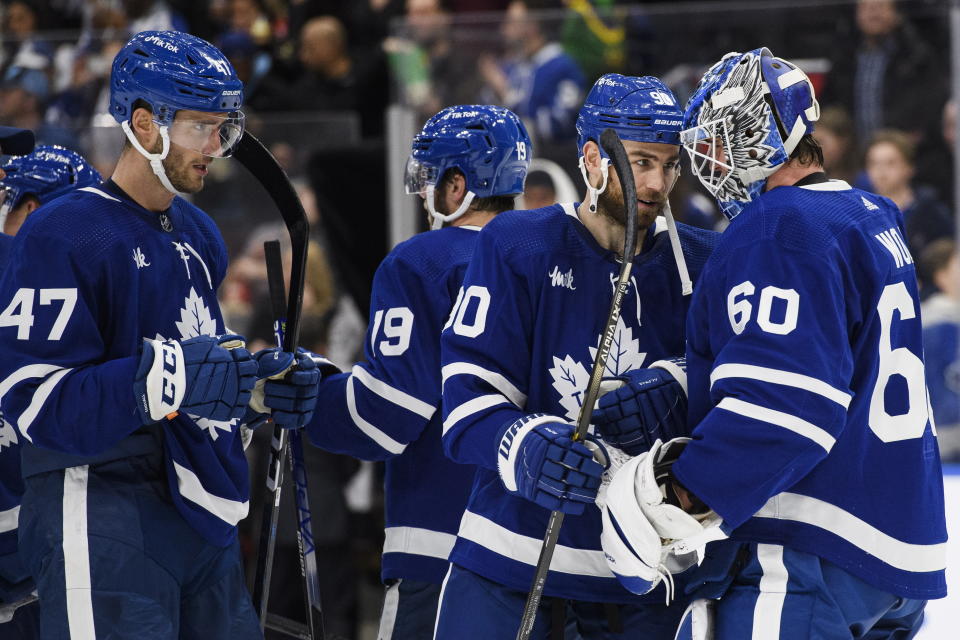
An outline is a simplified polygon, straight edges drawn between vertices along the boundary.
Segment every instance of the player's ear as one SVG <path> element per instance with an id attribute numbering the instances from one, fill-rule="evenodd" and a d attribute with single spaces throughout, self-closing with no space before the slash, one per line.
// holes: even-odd
<path id="1" fill-rule="evenodd" d="M 149 109 L 141 107 L 136 109 L 131 116 L 131 127 L 140 143 L 148 150 L 153 149 L 160 132 L 153 120 L 152 114 Z"/>

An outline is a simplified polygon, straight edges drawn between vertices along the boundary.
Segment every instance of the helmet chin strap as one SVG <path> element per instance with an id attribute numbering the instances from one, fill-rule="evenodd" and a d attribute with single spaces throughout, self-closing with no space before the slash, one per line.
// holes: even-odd
<path id="1" fill-rule="evenodd" d="M 162 151 L 158 154 L 149 152 L 140 144 L 129 125 L 129 120 L 121 122 L 121 126 L 127 138 L 135 149 L 149 161 L 153 173 L 157 176 L 164 188 L 175 195 L 185 196 L 187 195 L 175 189 L 167 176 L 164 168 L 162 162 L 168 155 L 170 147 L 170 141 L 167 126 L 160 125 L 159 129 L 162 141 Z"/>
<path id="2" fill-rule="evenodd" d="M 431 230 L 435 230 L 441 228 L 444 223 L 450 222 L 458 218 L 466 212 L 475 197 L 475 193 L 471 191 L 467 191 L 459 207 L 453 213 L 446 215 L 436 212 L 434 204 L 435 186 L 430 185 L 426 187 L 425 199 L 426 207 L 432 218 Z"/>
<path id="3" fill-rule="evenodd" d="M 0 205 L 0 233 L 4 227 L 6 219 L 8 215 L 12 208 L 12 205 L 9 203 L 5 203 L 2 205 Z"/>
<path id="4" fill-rule="evenodd" d="M 588 209 L 594 214 L 597 210 L 597 206 L 598 196 L 605 191 L 608 181 L 609 172 L 608 169 L 610 162 L 608 158 L 601 158 L 600 169 L 602 177 L 602 182 L 599 188 L 593 187 L 589 181 L 585 161 L 585 156 L 579 157 L 579 167 L 583 180 L 586 185 L 588 194 Z"/>

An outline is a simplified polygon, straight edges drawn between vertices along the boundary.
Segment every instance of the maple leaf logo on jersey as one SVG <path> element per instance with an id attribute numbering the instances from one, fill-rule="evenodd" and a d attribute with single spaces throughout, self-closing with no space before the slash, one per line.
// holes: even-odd
<path id="1" fill-rule="evenodd" d="M 180 312 L 181 320 L 175 323 L 182 340 L 203 335 L 216 336 L 216 323 L 202 297 L 201 298 L 192 286 Z M 187 414 L 200 428 L 207 431 L 212 440 L 217 440 L 219 436 L 218 429 L 230 433 L 238 421 L 220 421 L 198 416 Z M 157 339 L 164 340 L 158 333 Z"/>
<path id="2" fill-rule="evenodd" d="M 553 356 L 554 366 L 549 371 L 553 379 L 553 386 L 561 396 L 560 404 L 566 411 L 566 416 L 572 419 L 577 418 L 582 402 L 582 395 L 587 385 L 589 374 L 588 370 L 579 362 L 576 361 L 568 354 L 563 360 Z"/>
<path id="3" fill-rule="evenodd" d="M 181 320 L 175 323 L 183 339 L 203 335 L 216 336 L 216 324 L 202 298 L 196 292 L 192 286 L 181 311 Z"/>
<path id="4" fill-rule="evenodd" d="M 583 364 L 568 354 L 562 358 L 553 357 L 553 367 L 548 370 L 553 380 L 553 386 L 560 396 L 560 404 L 566 411 L 565 416 L 573 421 L 577 419 L 589 379 L 590 370 Z M 633 337 L 631 328 L 625 325 L 621 316 L 618 321 L 611 348 L 606 364 L 605 377 L 611 377 L 623 375 L 629 371 L 642 367 L 647 354 L 639 352 L 639 340 Z M 588 347 L 591 360 L 590 365 L 595 357 L 603 334 L 599 334 L 595 346 Z"/>
<path id="5" fill-rule="evenodd" d="M 0 412 L 0 450 L 2 450 L 4 446 L 9 447 L 18 444 L 18 441 L 16 433 L 11 424 L 6 422 L 3 418 L 2 410 Z"/>

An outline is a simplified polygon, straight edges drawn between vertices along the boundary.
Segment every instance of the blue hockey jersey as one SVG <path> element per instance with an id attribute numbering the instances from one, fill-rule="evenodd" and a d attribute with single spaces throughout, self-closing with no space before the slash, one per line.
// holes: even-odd
<path id="1" fill-rule="evenodd" d="M 586 81 L 582 72 L 573 58 L 566 54 L 558 43 L 551 43 L 541 48 L 529 61 L 510 63 L 505 68 L 509 90 L 504 103 L 523 119 L 533 122 L 539 136 L 551 141 L 565 141 L 574 137 L 576 133 L 574 125 L 578 111 L 583 103 Z"/>
<path id="2" fill-rule="evenodd" d="M 369 460 L 386 460 L 385 497 L 386 524 L 382 574 L 383 579 L 402 578 L 439 584 L 443 581 L 460 519 L 466 504 L 476 467 L 456 463 L 445 456 L 441 448 L 440 375 L 440 333 L 454 303 L 479 232 L 479 227 L 457 226 L 422 233 L 398 245 L 380 265 L 374 278 L 370 319 L 365 344 L 366 361 L 356 364 L 351 371 L 327 378 L 321 384 L 317 411 L 307 430 L 312 442 L 325 449 Z"/>
<path id="3" fill-rule="evenodd" d="M 903 597 L 922 599 L 945 596 L 946 537 L 941 469 L 925 381 L 915 266 L 904 241 L 902 217 L 893 202 L 837 180 L 797 187 L 781 186 L 760 196 L 732 221 L 706 266 L 689 311 L 687 353 L 690 418 L 694 437 L 672 469 L 681 482 L 721 516 L 734 539 L 780 544 L 827 559 L 870 584 Z"/>
<path id="4" fill-rule="evenodd" d="M 0 409 L 0 557 L 15 552 L 17 548 L 17 526 L 20 503 L 23 491 L 23 484 L 20 471 L 20 457 L 19 440 L 15 431 L 2 418 L 2 409 Z M 13 236 L 0 233 L 0 274 L 5 269 L 13 241 Z"/>
<path id="5" fill-rule="evenodd" d="M 23 475 L 149 453 L 164 448 L 172 501 L 192 526 L 214 544 L 228 545 L 248 508 L 248 476 L 238 425 L 181 415 L 148 428 L 139 423 L 132 386 L 142 337 L 176 339 L 225 333 L 215 293 L 227 269 L 225 245 L 211 218 L 180 197 L 162 214 L 144 210 L 110 181 L 98 188 L 85 187 L 47 204 L 29 217 L 14 240 L 9 266 L 0 282 L 0 399 L 4 421 L 23 445 Z"/>
<path id="6" fill-rule="evenodd" d="M 451 558 L 453 562 L 512 589 L 526 591 L 530 585 L 550 512 L 520 497 L 508 494 L 497 473 L 498 430 L 524 415 L 541 411 L 575 422 L 608 313 L 620 267 L 612 253 L 602 248 L 577 218 L 576 205 L 564 204 L 526 212 L 505 212 L 484 228 L 464 279 L 463 291 L 442 335 L 444 449 L 455 460 L 480 466 Z M 690 297 L 684 297 L 668 236 L 662 218 L 645 236 L 642 252 L 637 256 L 605 373 L 614 376 L 684 352 L 684 323 Z M 590 505 L 582 516 L 566 516 L 545 588 L 546 595 L 586 601 L 632 603 L 663 600 L 662 592 L 637 597 L 622 588 L 607 566 L 600 545 L 601 520 L 599 510 Z M 679 225 L 680 236 L 691 275 L 695 280 L 718 235 L 714 233 Z"/>

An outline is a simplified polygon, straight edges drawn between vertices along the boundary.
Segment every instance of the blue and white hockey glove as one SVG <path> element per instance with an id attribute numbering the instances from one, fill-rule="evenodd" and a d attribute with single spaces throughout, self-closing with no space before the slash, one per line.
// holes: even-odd
<path id="1" fill-rule="evenodd" d="M 656 361 L 648 368 L 632 370 L 617 379 L 623 382 L 621 386 L 601 396 L 590 418 L 596 432 L 606 442 L 623 450 L 631 455 L 637 455 L 650 449 L 656 440 L 666 440 L 689 435 L 687 424 L 687 405 L 685 361 L 681 359 Z"/>
<path id="2" fill-rule="evenodd" d="M 311 420 L 317 400 L 319 384 L 322 376 L 320 368 L 312 353 L 299 348 L 296 355 L 276 348 L 260 350 L 253 356 L 258 365 L 258 381 L 251 400 L 251 410 L 263 414 L 268 414 L 278 426 L 288 429 L 296 429 L 304 427 Z"/>
<path id="3" fill-rule="evenodd" d="M 143 339 L 140 359 L 134 382 L 134 390 L 141 421 L 145 424 L 156 422 L 173 413 L 180 411 L 218 421 L 230 421 L 244 416 L 256 378 L 257 366 L 246 349 L 242 336 L 227 334 L 220 337 L 200 336 L 180 341 Z"/>
<path id="4" fill-rule="evenodd" d="M 571 515 L 581 515 L 586 505 L 594 502 L 607 461 L 607 456 L 602 446 L 591 435 L 579 443 L 571 440 L 576 428 L 559 417 L 542 414 L 531 414 L 505 426 L 499 436 L 498 469 L 501 480 L 508 492 L 521 496 L 549 510 L 558 510 Z"/>

